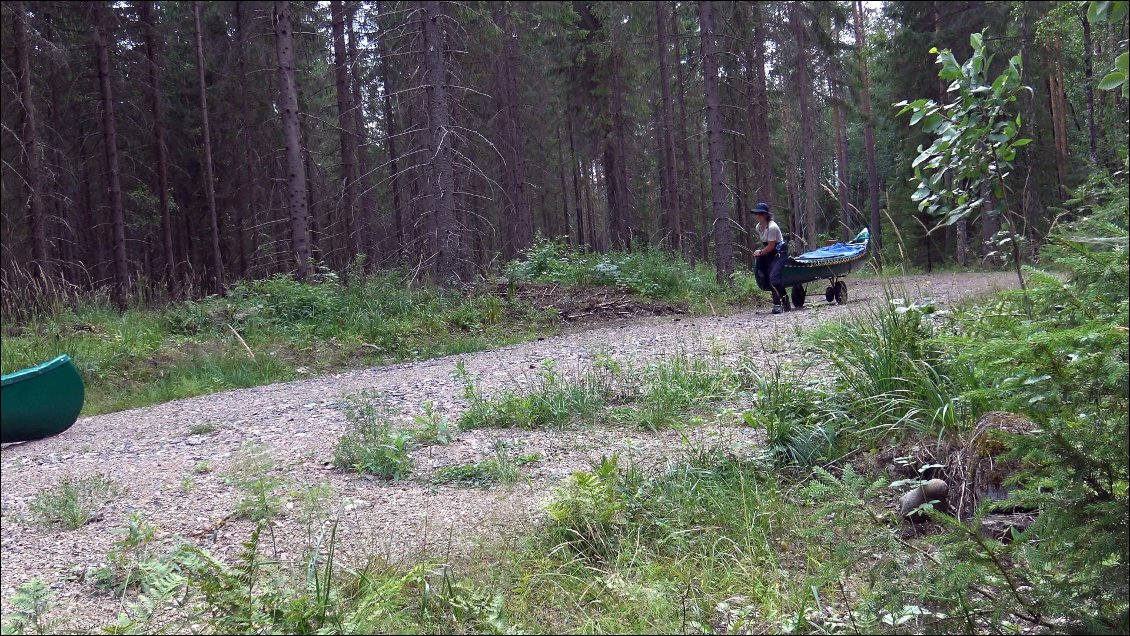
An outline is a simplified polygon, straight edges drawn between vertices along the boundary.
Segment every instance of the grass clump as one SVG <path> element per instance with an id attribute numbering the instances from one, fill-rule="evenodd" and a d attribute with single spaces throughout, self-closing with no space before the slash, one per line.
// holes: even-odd
<path id="1" fill-rule="evenodd" d="M 335 466 L 392 480 L 401 480 L 411 473 L 414 465 L 410 453 L 414 445 L 412 436 L 406 432 L 394 429 L 390 414 L 386 406 L 370 392 L 366 391 L 350 398 L 346 413 L 350 426 L 335 448 L 333 462 Z"/>
<path id="2" fill-rule="evenodd" d="M 700 358 L 681 352 L 667 358 L 638 367 L 628 366 L 607 357 L 597 357 L 591 370 L 572 377 L 564 376 L 550 361 L 543 365 L 536 383 L 528 390 L 516 392 L 504 391 L 487 398 L 461 364 L 456 373 L 464 383 L 468 408 L 459 419 L 459 426 L 464 429 L 488 427 L 534 429 L 561 428 L 587 421 L 605 419 L 651 431 L 677 424 L 681 416 L 737 395 L 755 384 L 752 366 L 744 359 L 731 366 L 718 356 Z"/>
<path id="3" fill-rule="evenodd" d="M 102 472 L 86 477 L 78 478 L 70 476 L 64 476 L 56 486 L 39 491 L 29 504 L 29 511 L 32 521 L 38 525 L 46 527 L 61 527 L 67 530 L 77 529 L 90 521 L 105 504 L 121 495 L 124 490 L 113 480 Z"/>
<path id="4" fill-rule="evenodd" d="M 478 462 L 444 467 L 436 471 L 432 479 L 433 484 L 450 484 L 481 487 L 488 487 L 497 483 L 508 484 L 516 483 L 519 475 L 518 466 L 541 460 L 540 454 L 523 455 L 516 458 L 510 456 L 507 443 L 495 439 L 492 443 L 493 457 Z"/>
<path id="5" fill-rule="evenodd" d="M 285 483 L 284 479 L 275 474 L 277 464 L 267 449 L 256 443 L 244 443 L 226 476 L 227 481 L 235 486 L 242 494 L 236 506 L 235 516 L 255 521 L 270 519 L 278 515 L 281 509 L 282 499 L 278 491 Z"/>
<path id="6" fill-rule="evenodd" d="M 486 427 L 533 429 L 560 428 L 592 416 L 604 406 L 612 390 L 609 378 L 600 373 L 585 374 L 574 380 L 564 377 L 550 361 L 543 364 L 536 384 L 526 392 L 502 392 L 490 398 L 484 396 L 461 362 L 457 366 L 457 375 L 465 384 L 465 396 L 469 403 L 468 409 L 459 417 L 459 427 L 464 430 Z"/>
<path id="7" fill-rule="evenodd" d="M 424 415 L 414 415 L 412 419 L 423 427 L 413 432 L 413 441 L 420 446 L 441 445 L 451 443 L 457 435 L 457 427 L 443 414 L 436 412 L 433 402 L 427 401 L 424 405 Z"/>

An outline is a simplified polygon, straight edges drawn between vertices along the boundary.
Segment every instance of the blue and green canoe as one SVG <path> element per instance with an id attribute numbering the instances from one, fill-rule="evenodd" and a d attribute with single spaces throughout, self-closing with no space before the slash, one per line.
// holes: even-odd
<path id="1" fill-rule="evenodd" d="M 806 284 L 819 280 L 828 279 L 828 285 L 825 291 L 825 298 L 830 303 L 843 304 L 847 302 L 847 287 L 842 278 L 863 266 L 869 258 L 869 228 L 864 228 L 851 240 L 845 243 L 837 243 L 793 257 L 788 258 L 782 270 L 782 286 L 790 289 L 792 304 L 798 308 L 803 306 L 807 295 Z M 758 269 L 755 273 L 756 281 L 761 290 L 770 291 L 768 277 Z"/>
<path id="2" fill-rule="evenodd" d="M 33 440 L 58 434 L 70 428 L 77 419 L 84 402 L 84 388 L 82 379 L 69 356 L 65 354 L 39 365 L 0 377 L 0 442 L 5 443 Z"/>

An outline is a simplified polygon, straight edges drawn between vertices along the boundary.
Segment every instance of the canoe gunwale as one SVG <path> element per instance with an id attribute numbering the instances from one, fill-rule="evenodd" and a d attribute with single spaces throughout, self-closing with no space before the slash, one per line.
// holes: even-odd
<path id="1" fill-rule="evenodd" d="M 13 372 L 13 373 L 0 376 L 0 386 L 4 387 L 16 384 L 36 378 L 73 362 L 68 354 L 63 354 L 53 359 L 35 366 Z"/>

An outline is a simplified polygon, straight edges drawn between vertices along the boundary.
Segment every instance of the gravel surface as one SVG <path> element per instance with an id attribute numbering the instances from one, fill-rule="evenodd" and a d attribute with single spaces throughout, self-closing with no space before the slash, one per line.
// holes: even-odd
<path id="1" fill-rule="evenodd" d="M 397 561 L 470 550 L 477 536 L 516 531 L 541 515 L 542 504 L 567 475 L 617 451 L 622 462 L 663 467 L 688 444 L 678 432 L 598 427 L 560 431 L 476 430 L 460 433 L 454 443 L 415 450 L 416 469 L 409 481 L 390 483 L 339 471 L 330 466 L 335 445 L 348 424 L 343 409 L 349 396 L 368 389 L 383 397 L 405 427 L 418 427 L 410 418 L 423 413 L 425 401 L 453 421 L 466 406 L 462 384 L 452 373 L 460 360 L 485 392 L 516 389 L 535 381 L 542 364 L 551 359 L 563 373 L 583 372 L 598 354 L 636 363 L 681 352 L 745 353 L 779 362 L 798 361 L 803 354 L 794 344 L 797 332 L 827 320 L 866 320 L 865 305 L 884 297 L 877 279 L 849 279 L 850 303 L 844 306 L 828 305 L 818 293 L 803 310 L 773 316 L 766 307 L 719 317 L 670 316 L 628 321 L 484 352 L 355 371 L 287 383 L 191 398 L 134 410 L 82 418 L 68 432 L 49 439 L 4 446 L 0 458 L 2 599 L 5 612 L 15 587 L 35 577 L 49 582 L 56 592 L 57 608 L 74 628 L 90 630 L 113 621 L 121 602 L 97 591 L 77 574 L 101 566 L 128 514 L 139 511 L 161 530 L 159 537 L 170 545 L 179 536 L 226 558 L 236 555 L 255 524 L 230 518 L 240 495 L 225 479 L 242 445 L 254 441 L 270 452 L 285 483 L 283 511 L 267 544 L 283 560 L 301 553 L 310 524 L 302 522 L 300 488 L 329 483 L 334 493 L 324 500 L 339 515 L 338 546 L 340 562 L 356 563 L 373 554 Z M 84 477 L 103 472 L 123 487 L 125 493 L 106 504 L 91 522 L 76 530 L 47 530 L 29 522 L 28 505 L 38 491 L 54 486 L 64 477 Z M 521 477 L 515 485 L 480 488 L 429 484 L 435 469 L 492 457 L 492 441 L 505 440 L 516 454 L 541 454 L 542 460 L 520 467 Z M 896 278 L 899 296 L 944 304 L 1016 286 L 1010 274 L 945 274 Z M 761 433 L 734 422 L 704 425 L 689 432 L 692 444 L 721 443 L 738 453 L 756 449 Z M 213 470 L 198 473 L 205 460 Z"/>

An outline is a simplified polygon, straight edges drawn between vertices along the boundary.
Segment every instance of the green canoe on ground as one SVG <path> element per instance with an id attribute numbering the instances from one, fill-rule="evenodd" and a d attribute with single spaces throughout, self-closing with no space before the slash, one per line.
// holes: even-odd
<path id="1" fill-rule="evenodd" d="M 3 376 L 0 380 L 0 442 L 6 443 L 32 440 L 58 434 L 68 429 L 76 421 L 84 401 L 84 388 L 82 379 L 69 356 L 64 354 L 48 362 Z"/>

